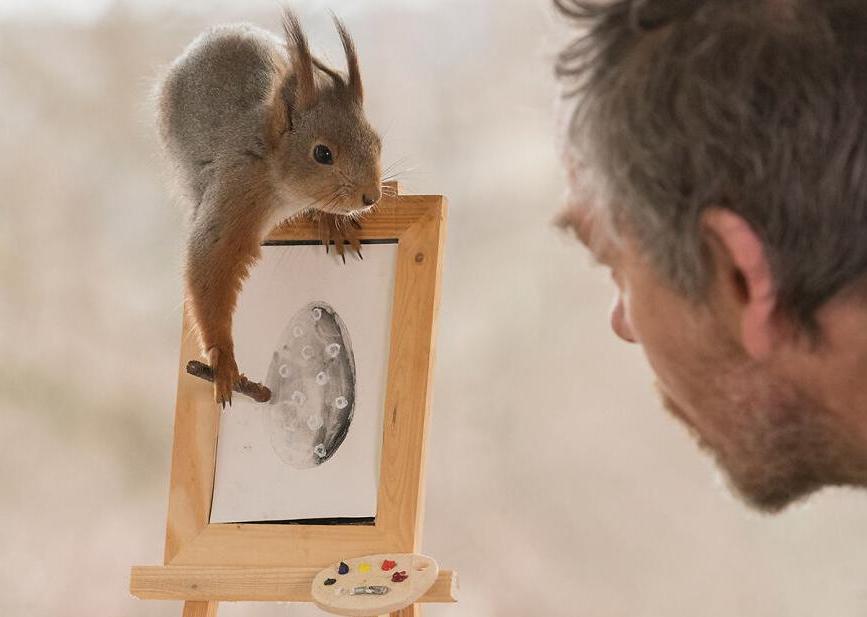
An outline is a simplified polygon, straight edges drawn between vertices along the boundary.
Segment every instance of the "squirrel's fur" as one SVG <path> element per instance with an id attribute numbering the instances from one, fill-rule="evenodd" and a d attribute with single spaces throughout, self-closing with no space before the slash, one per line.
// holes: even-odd
<path id="1" fill-rule="evenodd" d="M 260 255 L 260 243 L 276 224 L 302 212 L 315 210 L 329 232 L 338 236 L 337 248 L 342 251 L 339 220 L 371 207 L 380 197 L 380 139 L 367 122 L 362 109 L 362 88 L 354 44 L 342 24 L 334 18 L 347 55 L 348 71 L 346 77 L 312 57 L 297 18 L 288 10 L 284 15 L 285 41 L 253 25 L 217 26 L 196 38 L 172 65 L 158 90 L 158 123 L 163 145 L 177 173 L 179 188 L 190 209 L 185 271 L 186 303 L 204 352 L 213 369 L 215 399 L 220 404 L 230 403 L 232 388 L 240 376 L 234 357 L 232 319 L 241 284 Z M 328 165 L 314 159 L 313 150 L 323 144 L 334 158 Z"/>

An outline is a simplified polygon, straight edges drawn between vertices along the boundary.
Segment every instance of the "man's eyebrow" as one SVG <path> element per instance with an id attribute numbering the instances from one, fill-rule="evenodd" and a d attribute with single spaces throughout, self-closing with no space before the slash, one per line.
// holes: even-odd
<path id="1" fill-rule="evenodd" d="M 557 227 L 566 231 L 571 231 L 579 242 L 586 248 L 595 262 L 601 265 L 607 265 L 605 252 L 600 244 L 598 237 L 594 237 L 594 228 L 593 213 L 590 208 L 583 208 L 573 205 L 568 205 L 559 212 L 554 221 Z"/>
<path id="2" fill-rule="evenodd" d="M 555 218 L 554 223 L 558 228 L 574 233 L 575 236 L 583 245 L 592 250 L 590 237 L 592 228 L 591 215 L 588 210 L 579 208 L 573 205 L 569 205 L 562 209 Z"/>

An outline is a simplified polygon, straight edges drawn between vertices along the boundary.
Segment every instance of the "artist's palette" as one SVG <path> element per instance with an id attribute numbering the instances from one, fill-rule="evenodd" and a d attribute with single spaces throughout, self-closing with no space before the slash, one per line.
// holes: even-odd
<path id="1" fill-rule="evenodd" d="M 312 585 L 313 600 L 321 609 L 335 614 L 356 617 L 374 616 L 399 610 L 413 603 L 431 588 L 438 575 L 438 564 L 430 557 L 418 554 L 379 554 L 344 560 L 319 572 L 314 579 Z"/>

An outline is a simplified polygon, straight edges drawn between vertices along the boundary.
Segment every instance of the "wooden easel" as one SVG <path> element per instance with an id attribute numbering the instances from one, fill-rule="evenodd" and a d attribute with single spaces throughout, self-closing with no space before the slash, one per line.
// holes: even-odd
<path id="1" fill-rule="evenodd" d="M 424 452 L 428 425 L 430 384 L 447 202 L 442 196 L 400 195 L 395 183 L 390 194 L 362 224 L 361 241 L 398 240 L 398 255 L 393 303 L 379 489 L 374 525 L 321 525 L 209 524 L 220 413 L 208 384 L 185 373 L 186 361 L 199 355 L 188 321 L 184 321 L 176 408 L 164 566 L 133 566 L 130 585 L 131 594 L 142 599 L 184 600 L 183 617 L 215 617 L 218 601 L 274 601 L 311 602 L 311 583 L 317 571 L 344 558 L 379 553 L 413 553 L 419 550 L 422 522 Z M 317 228 L 308 220 L 283 225 L 269 236 L 268 242 L 292 242 L 317 240 Z M 456 574 L 449 570 L 441 570 L 435 584 L 418 602 L 455 602 Z M 395 613 L 392 617 L 418 617 L 421 609 L 415 604 Z"/>

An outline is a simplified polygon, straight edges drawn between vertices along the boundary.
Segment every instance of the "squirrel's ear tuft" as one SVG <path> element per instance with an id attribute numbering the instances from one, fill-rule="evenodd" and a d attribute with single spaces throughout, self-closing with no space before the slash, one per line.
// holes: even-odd
<path id="1" fill-rule="evenodd" d="M 354 97 L 360 105 L 363 100 L 363 91 L 358 60 L 355 46 L 353 41 L 346 28 L 340 19 L 332 13 L 332 17 L 342 42 L 347 62 L 348 74 L 348 81 L 347 86 Z"/>
<path id="2" fill-rule="evenodd" d="M 285 8 L 283 14 L 283 24 L 286 37 L 286 43 L 291 60 L 295 86 L 294 101 L 295 108 L 303 109 L 311 106 L 317 101 L 317 92 L 313 69 L 313 62 L 308 43 L 297 17 L 290 9 Z"/>

